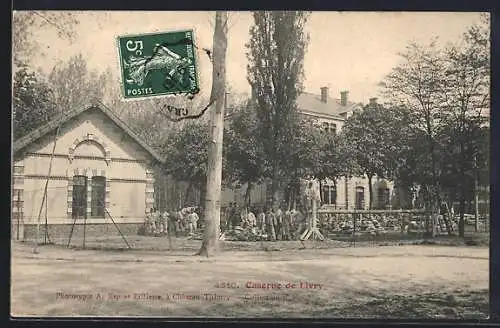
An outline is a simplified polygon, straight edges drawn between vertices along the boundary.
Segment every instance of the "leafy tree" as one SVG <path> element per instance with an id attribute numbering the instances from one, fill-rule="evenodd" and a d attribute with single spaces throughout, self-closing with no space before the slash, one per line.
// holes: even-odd
<path id="1" fill-rule="evenodd" d="M 64 63 L 61 62 L 55 66 L 49 76 L 49 80 L 54 91 L 54 97 L 57 109 L 62 112 L 70 110 L 85 103 L 93 98 L 103 99 L 105 89 L 108 83 L 108 78 L 109 74 L 106 72 L 100 74 L 95 71 L 89 70 L 85 59 L 82 54 L 71 57 L 68 62 Z"/>
<path id="2" fill-rule="evenodd" d="M 290 11 L 285 12 L 275 11 L 259 11 L 253 13 L 254 23 L 250 30 L 250 40 L 247 55 L 249 62 L 247 69 L 247 77 L 252 88 L 256 103 L 257 117 L 261 124 L 260 134 L 268 169 L 265 176 L 272 179 L 271 191 L 273 206 L 278 204 L 277 191 L 285 175 L 288 159 L 286 155 L 291 145 L 286 142 L 286 137 L 293 129 L 294 121 L 298 119 L 296 101 L 298 94 L 302 91 L 303 71 L 303 61 L 308 39 L 304 31 L 304 27 L 309 13 Z"/>
<path id="3" fill-rule="evenodd" d="M 442 110 L 445 70 L 445 64 L 443 53 L 437 46 L 434 41 L 427 45 L 410 44 L 405 53 L 400 54 L 403 61 L 389 73 L 381 84 L 384 88 L 384 94 L 392 106 L 409 108 L 411 126 L 421 131 L 425 136 L 425 158 L 422 160 L 430 162 L 430 174 L 432 178 L 429 190 L 431 194 L 429 198 L 431 207 L 436 209 L 441 200 L 440 183 L 441 170 L 439 160 L 439 152 L 437 138 L 444 123 Z"/>
<path id="4" fill-rule="evenodd" d="M 260 123 L 256 116 L 256 113 L 251 102 L 247 102 L 242 109 L 234 111 L 226 118 L 224 150 L 224 157 L 226 169 L 224 173 L 227 182 L 231 183 L 236 182 L 242 184 L 247 184 L 247 188 L 245 196 L 245 201 L 248 205 L 250 201 L 249 197 L 253 185 L 262 181 L 266 170 L 266 163 L 264 154 L 262 144 L 259 138 Z"/>
<path id="5" fill-rule="evenodd" d="M 447 135 L 447 148 L 454 151 L 448 156 L 453 159 L 453 170 L 459 190 L 460 210 L 460 237 L 464 236 L 463 221 L 467 190 L 473 189 L 475 173 L 475 158 L 478 154 L 478 140 L 473 137 L 480 136 L 476 133 L 486 121 L 485 115 L 489 108 L 490 88 L 489 34 L 488 25 L 484 23 L 471 26 L 464 35 L 461 44 L 449 47 L 446 52 L 445 99 L 443 111 L 446 115 Z"/>
<path id="6" fill-rule="evenodd" d="M 351 153 L 361 173 L 367 176 L 369 187 L 369 208 L 372 209 L 373 201 L 372 179 L 376 176 L 383 178 L 391 178 L 396 174 L 395 170 L 398 165 L 399 154 L 402 146 L 399 141 L 400 132 L 404 129 L 401 115 L 397 108 L 386 108 L 379 104 L 369 104 L 359 111 L 355 111 L 352 116 L 347 119 L 342 130 L 342 134 L 345 142 L 351 146 Z"/>
<path id="7" fill-rule="evenodd" d="M 14 76 L 13 87 L 13 137 L 16 139 L 27 134 L 50 120 L 56 114 L 52 91 L 48 84 L 41 75 L 31 70 L 27 67 L 23 67 L 16 72 Z"/>
<path id="8" fill-rule="evenodd" d="M 289 146 L 285 155 L 287 162 L 284 170 L 288 176 L 286 193 L 284 194 L 290 208 L 293 203 L 297 204 L 298 198 L 301 192 L 301 186 L 300 179 L 314 177 L 320 179 L 337 177 L 339 173 L 338 151 L 337 138 L 335 134 L 330 134 L 322 131 L 315 120 L 303 118 L 293 122 L 294 126 L 285 140 Z"/>
<path id="9" fill-rule="evenodd" d="M 187 121 L 173 122 L 164 114 L 168 107 L 166 106 L 172 106 L 176 108 L 184 108 L 191 112 L 197 112 L 202 104 L 206 104 L 206 100 L 199 97 L 189 101 L 186 97 L 164 98 L 156 98 L 144 99 L 138 102 L 121 101 L 119 96 L 113 100 L 111 106 L 124 121 L 140 136 L 152 147 L 160 154 L 167 156 L 167 151 L 164 147 L 171 135 L 175 134 L 182 130 Z M 205 124 L 208 122 L 206 117 L 202 116 L 197 121 Z"/>
<path id="10" fill-rule="evenodd" d="M 165 172 L 179 180 L 184 181 L 188 181 L 194 186 L 203 189 L 206 182 L 209 137 L 209 126 L 205 122 L 195 121 L 189 121 L 178 131 L 173 131 L 166 139 L 166 143 L 163 147 L 168 160 L 165 167 Z"/>
<path id="11" fill-rule="evenodd" d="M 60 38 L 73 42 L 76 36 L 75 28 L 79 23 L 76 13 L 72 12 L 38 11 L 15 11 L 13 15 L 12 27 L 13 39 L 12 43 L 13 47 L 13 62 L 15 67 L 21 67 L 24 65 L 29 65 L 31 56 L 35 56 L 43 55 L 42 46 L 38 41 L 34 33 L 37 29 L 46 28 L 51 28 L 55 30 Z"/>

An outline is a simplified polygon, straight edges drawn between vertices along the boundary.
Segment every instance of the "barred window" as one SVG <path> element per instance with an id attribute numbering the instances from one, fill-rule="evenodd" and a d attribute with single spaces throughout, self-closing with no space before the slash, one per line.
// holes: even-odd
<path id="1" fill-rule="evenodd" d="M 91 217 L 105 217 L 105 186 L 106 182 L 105 177 L 99 176 L 92 177 L 91 213 Z"/>
<path id="2" fill-rule="evenodd" d="M 87 176 L 78 175 L 73 177 L 72 205 L 72 214 L 73 218 L 83 218 L 86 216 L 87 200 Z"/>

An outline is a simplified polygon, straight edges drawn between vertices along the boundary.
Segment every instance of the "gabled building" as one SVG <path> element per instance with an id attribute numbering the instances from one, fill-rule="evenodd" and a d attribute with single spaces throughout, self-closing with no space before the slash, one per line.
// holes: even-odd
<path id="1" fill-rule="evenodd" d="M 362 109 L 363 105 L 359 103 L 354 103 L 348 99 L 348 91 L 342 91 L 339 98 L 335 98 L 330 96 L 328 87 L 322 87 L 319 94 L 304 92 L 300 94 L 297 100 L 297 104 L 299 112 L 304 118 L 312 119 L 318 127 L 322 129 L 327 133 L 338 133 L 342 128 L 346 119 L 350 117 L 355 110 Z M 320 182 L 320 192 L 322 200 L 322 206 L 331 207 L 338 209 L 368 209 L 369 205 L 369 190 L 368 179 L 365 177 L 355 177 L 348 179 L 343 178 L 334 180 L 330 178 Z M 384 209 L 391 208 L 391 200 L 394 188 L 391 182 L 380 179 L 374 178 L 372 182 L 373 200 L 373 208 Z M 223 189 L 223 196 L 224 203 L 233 202 L 242 204 L 246 190 L 246 186 L 241 186 L 235 190 Z M 266 184 L 253 187 L 250 197 L 252 203 L 265 203 L 266 199 Z M 376 98 L 371 98 L 370 103 L 376 102 Z"/>
<path id="2" fill-rule="evenodd" d="M 341 91 L 339 98 L 330 97 L 329 91 L 329 87 L 322 87 L 319 94 L 307 93 L 303 93 L 299 96 L 297 101 L 299 110 L 302 115 L 317 122 L 318 127 L 322 129 L 327 133 L 338 133 L 342 128 L 346 119 L 350 117 L 354 111 L 362 109 L 363 104 L 349 101 L 348 96 L 348 91 Z M 367 177 L 354 177 L 349 179 L 343 178 L 334 180 L 328 179 L 320 182 L 320 192 L 323 206 L 333 207 L 339 209 L 368 209 L 369 205 L 369 186 Z M 372 180 L 373 204 L 373 208 L 385 209 L 391 207 L 391 197 L 394 188 L 391 182 L 376 178 Z M 371 98 L 369 103 L 375 103 L 377 98 Z"/>
<path id="3" fill-rule="evenodd" d="M 144 142 L 111 110 L 100 103 L 96 101 L 70 111 L 56 118 L 13 143 L 12 220 L 14 238 L 19 233 L 19 238 L 33 236 L 40 213 L 42 233 L 45 225 L 45 212 L 47 219 L 47 226 L 52 235 L 68 236 L 74 223 L 78 227 L 85 223 L 89 233 L 106 229 L 106 224 L 111 224 L 110 215 L 123 231 L 129 230 L 136 232 L 139 225 L 144 222 L 145 215 L 155 204 L 154 175 L 155 167 L 163 163 L 163 158 L 159 155 Z M 42 202 L 47 181 L 47 200 L 42 207 Z M 108 231 L 116 231 L 112 226 Z"/>

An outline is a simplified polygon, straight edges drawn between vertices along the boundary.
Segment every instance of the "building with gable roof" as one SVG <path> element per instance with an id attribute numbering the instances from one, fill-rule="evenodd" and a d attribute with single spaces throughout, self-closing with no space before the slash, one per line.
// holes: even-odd
<path id="1" fill-rule="evenodd" d="M 52 120 L 13 143 L 12 219 L 13 237 L 28 238 L 34 235 L 39 215 L 41 213 L 41 234 L 44 230 L 46 213 L 49 235 L 68 236 L 74 222 L 76 232 L 84 222 L 88 233 L 104 229 L 105 223 L 112 224 L 111 216 L 124 232 L 130 229 L 135 233 L 138 226 L 144 222 L 145 215 L 155 204 L 154 172 L 156 167 L 162 164 L 164 159 L 139 138 L 114 112 L 98 101 L 94 101 L 79 108 L 70 111 Z M 45 186 L 48 180 L 47 201 L 42 205 Z M 107 228 L 110 233 L 117 229 Z"/>
<path id="2" fill-rule="evenodd" d="M 330 96 L 328 87 L 321 87 L 318 94 L 307 92 L 301 93 L 297 99 L 298 112 L 305 118 L 312 119 L 318 127 L 322 129 L 327 133 L 338 133 L 342 128 L 346 119 L 350 117 L 354 111 L 362 109 L 363 105 L 348 100 L 349 91 L 341 91 L 339 99 Z M 367 177 L 352 177 L 354 178 L 328 179 L 320 182 L 320 191 L 322 206 L 340 209 L 369 209 L 369 186 Z M 391 208 L 392 196 L 394 189 L 393 183 L 382 179 L 374 178 L 372 182 L 373 200 L 373 207 L 379 209 L 386 209 Z M 242 205 L 247 186 L 245 185 L 232 190 L 228 188 L 223 188 L 223 205 L 234 202 Z M 268 187 L 265 183 L 254 187 L 249 195 L 252 203 L 264 204 L 269 196 L 267 192 Z M 371 98 L 369 103 L 375 103 L 377 99 Z"/>

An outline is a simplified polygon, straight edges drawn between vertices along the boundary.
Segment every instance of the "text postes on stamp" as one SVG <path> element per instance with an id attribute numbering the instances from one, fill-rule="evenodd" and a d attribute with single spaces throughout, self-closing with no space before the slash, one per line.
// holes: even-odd
<path id="1" fill-rule="evenodd" d="M 199 92 L 199 85 L 196 59 L 193 40 L 194 36 L 192 30 L 147 34 L 142 34 L 122 36 L 118 37 L 118 42 L 122 80 L 123 95 L 125 99 L 135 99 L 162 95 L 185 94 L 193 95 Z"/>

